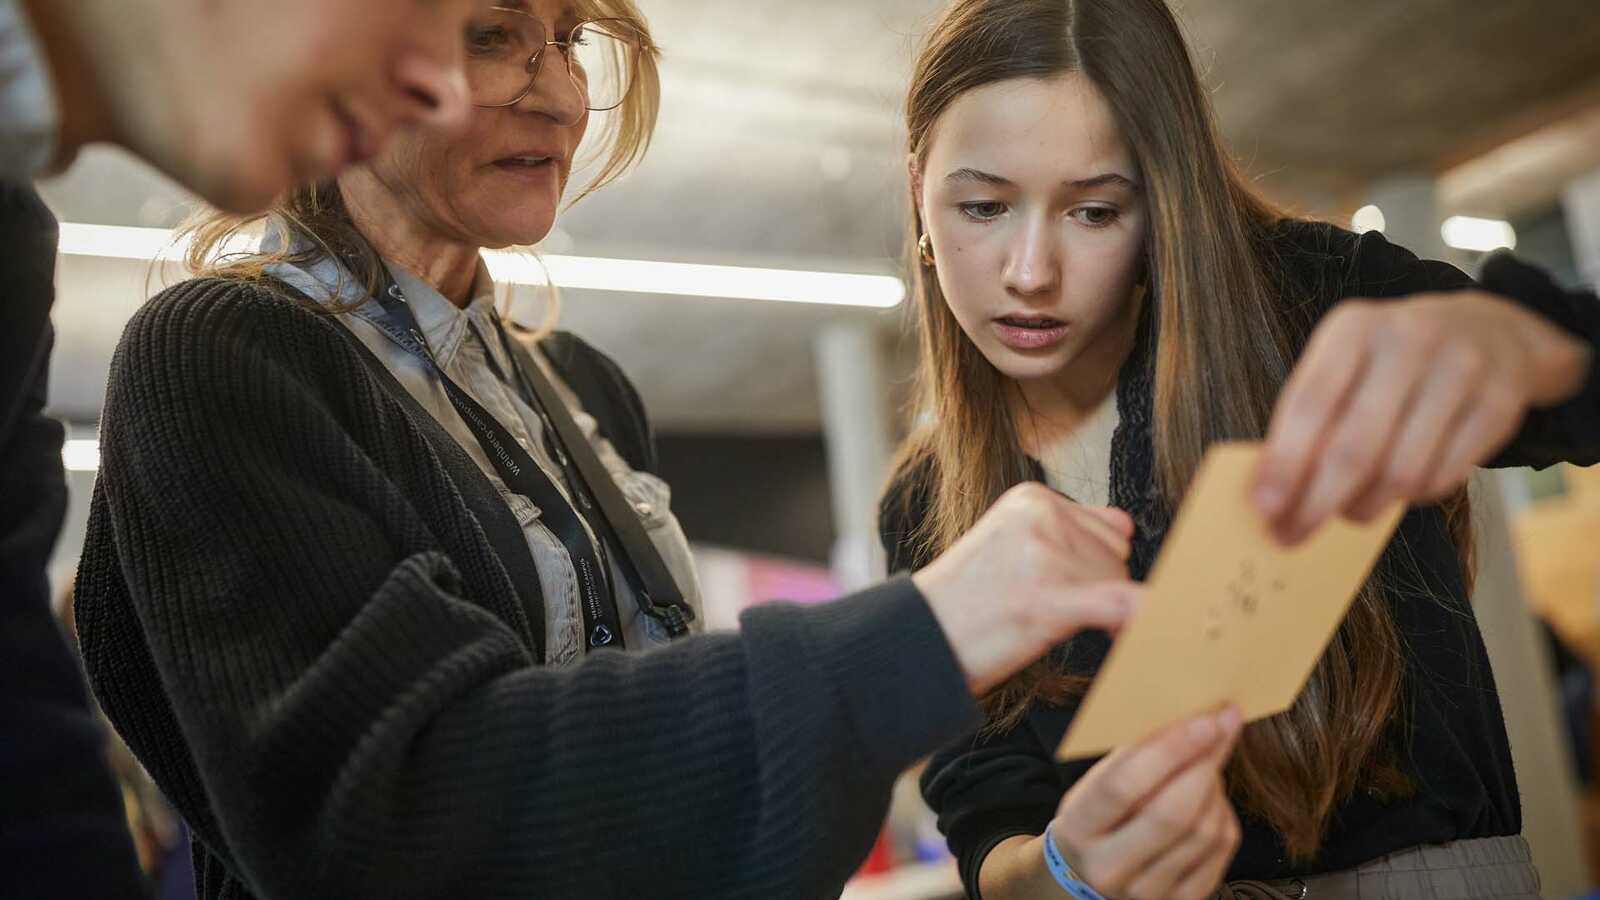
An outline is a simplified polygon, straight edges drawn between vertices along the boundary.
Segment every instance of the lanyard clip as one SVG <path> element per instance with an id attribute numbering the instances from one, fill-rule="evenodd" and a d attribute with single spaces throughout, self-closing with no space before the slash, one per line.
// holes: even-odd
<path id="1" fill-rule="evenodd" d="M 644 592 L 638 597 L 643 612 L 661 623 L 671 638 L 675 639 L 687 635 L 689 630 L 689 623 L 695 619 L 694 611 L 685 604 L 668 605 L 655 603 L 648 592 Z"/>
<path id="2" fill-rule="evenodd" d="M 409 337 L 416 343 L 421 353 L 427 357 L 437 368 L 438 364 L 426 340 L 417 328 L 409 328 L 408 333 Z"/>

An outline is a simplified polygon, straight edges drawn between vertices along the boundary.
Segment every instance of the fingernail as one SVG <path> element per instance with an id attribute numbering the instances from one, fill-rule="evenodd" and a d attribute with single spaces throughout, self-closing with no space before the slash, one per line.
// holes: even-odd
<path id="1" fill-rule="evenodd" d="M 1197 742 L 1208 742 L 1214 740 L 1217 734 L 1217 725 L 1213 717 L 1202 717 L 1191 722 L 1188 728 L 1188 735 Z"/>
<path id="2" fill-rule="evenodd" d="M 1218 715 L 1218 726 L 1225 733 L 1231 733 L 1242 724 L 1242 717 L 1237 707 L 1229 705 Z"/>
<path id="3" fill-rule="evenodd" d="M 1298 544 L 1305 536 L 1309 530 L 1301 519 L 1296 518 L 1281 526 L 1278 531 L 1279 540 L 1286 546 L 1292 546 Z"/>
<path id="4" fill-rule="evenodd" d="M 1264 483 L 1257 486 L 1254 492 L 1254 498 L 1257 505 L 1267 515 L 1273 515 L 1282 499 L 1282 491 L 1274 485 Z"/>

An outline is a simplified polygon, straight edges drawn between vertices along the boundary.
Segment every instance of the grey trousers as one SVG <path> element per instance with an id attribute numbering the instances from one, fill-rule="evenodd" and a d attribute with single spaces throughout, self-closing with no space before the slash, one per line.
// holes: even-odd
<path id="1" fill-rule="evenodd" d="M 1518 836 L 1465 840 L 1398 851 L 1350 870 L 1303 878 L 1269 882 L 1246 881 L 1230 882 L 1217 894 L 1215 900 L 1490 900 L 1539 900 L 1539 877 L 1524 837 Z"/>

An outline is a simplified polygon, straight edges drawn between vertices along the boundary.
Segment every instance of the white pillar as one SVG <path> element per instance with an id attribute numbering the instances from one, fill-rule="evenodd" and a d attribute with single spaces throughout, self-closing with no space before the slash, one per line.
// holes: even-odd
<path id="1" fill-rule="evenodd" d="M 1600 169 L 1567 184 L 1562 193 L 1562 204 L 1579 273 L 1585 283 L 1592 287 L 1600 287 Z"/>
<path id="2" fill-rule="evenodd" d="M 1489 656 L 1510 742 L 1521 800 L 1524 833 L 1541 876 L 1544 896 L 1574 897 L 1592 888 L 1582 842 L 1577 789 L 1559 712 L 1559 692 L 1552 676 L 1552 663 L 1522 594 L 1508 526 L 1508 508 L 1526 502 L 1526 486 L 1517 484 L 1523 474 L 1519 469 L 1479 473 L 1471 486 L 1479 566 L 1472 606 Z"/>
<path id="3" fill-rule="evenodd" d="M 877 503 L 887 475 L 892 451 L 884 362 L 875 329 L 864 323 L 827 325 L 816 340 L 816 361 L 828 460 L 836 538 L 833 553 L 834 576 L 846 592 L 862 588 L 880 578 L 885 564 L 877 529 Z"/>

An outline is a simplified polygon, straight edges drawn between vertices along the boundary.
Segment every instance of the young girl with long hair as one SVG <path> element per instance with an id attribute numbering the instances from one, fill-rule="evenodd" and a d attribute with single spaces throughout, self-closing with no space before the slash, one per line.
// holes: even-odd
<path id="1" fill-rule="evenodd" d="M 907 108 L 921 342 L 920 421 L 903 448 L 882 510 L 885 543 L 895 569 L 918 569 L 969 529 L 995 499 L 1022 482 L 1045 481 L 1101 520 L 1099 564 L 1114 577 L 1144 578 L 1207 445 L 1227 439 L 1270 439 L 1255 499 L 1284 541 L 1296 541 L 1334 514 L 1368 519 L 1396 498 L 1414 505 L 1292 708 L 1188 754 L 1157 753 L 1165 736 L 1092 763 L 1056 764 L 1052 755 L 1109 644 L 1104 635 L 1081 635 L 987 696 L 985 727 L 934 758 L 922 782 L 974 897 L 1056 896 L 1071 882 L 1113 897 L 1210 897 L 1225 876 L 1248 896 L 1296 896 L 1316 875 L 1362 868 L 1360 894 L 1316 880 L 1312 896 L 1391 896 L 1402 877 L 1365 874 L 1383 869 L 1473 870 L 1474 896 L 1535 897 L 1537 881 L 1521 831 L 1515 775 L 1488 659 L 1469 605 L 1474 557 L 1464 482 L 1473 465 L 1600 460 L 1600 418 L 1586 350 L 1600 328 L 1557 300 L 1532 308 L 1481 293 L 1453 266 L 1422 260 L 1382 237 L 1291 218 L 1258 195 L 1230 161 L 1177 21 L 1163 0 L 955 0 L 941 14 L 916 62 Z"/>

